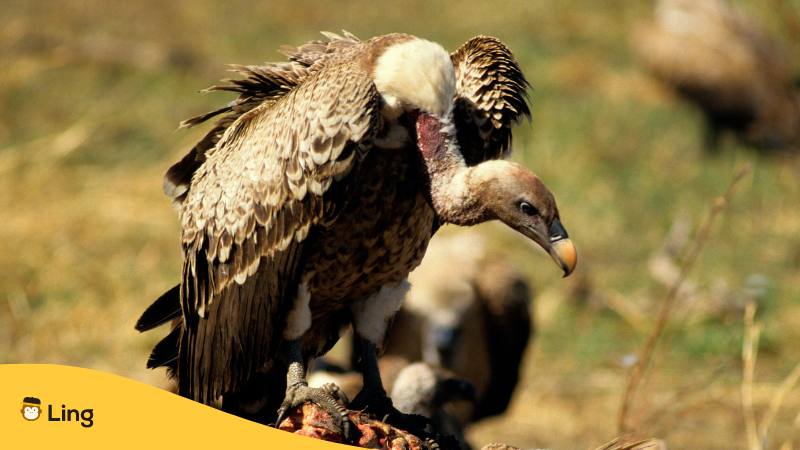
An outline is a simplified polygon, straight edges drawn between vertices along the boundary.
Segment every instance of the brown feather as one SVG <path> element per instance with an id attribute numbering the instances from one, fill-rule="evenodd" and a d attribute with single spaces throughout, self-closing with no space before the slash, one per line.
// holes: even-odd
<path id="1" fill-rule="evenodd" d="M 456 123 L 458 142 L 462 153 L 468 165 L 474 165 L 484 160 L 504 157 L 510 149 L 511 141 L 511 127 L 524 116 L 530 118 L 527 93 L 529 84 L 510 50 L 496 38 L 485 36 L 478 36 L 471 39 L 450 55 L 455 69 L 457 96 L 455 100 L 454 117 Z"/>
<path id="2" fill-rule="evenodd" d="M 377 93 L 370 79 L 350 57 L 337 57 L 335 51 L 325 64 L 318 63 L 300 84 L 287 92 L 282 91 L 289 82 L 278 76 L 277 66 L 266 66 L 270 70 L 238 67 L 249 78 L 211 89 L 228 90 L 248 95 L 263 87 L 259 104 L 241 103 L 238 117 L 224 129 L 224 134 L 203 154 L 204 160 L 194 170 L 180 208 L 184 228 L 183 245 L 186 256 L 181 294 L 184 319 L 177 372 L 181 394 L 205 403 L 215 402 L 219 396 L 244 386 L 256 369 L 269 362 L 277 348 L 283 315 L 297 288 L 301 250 L 309 228 L 334 211 L 318 208 L 335 177 L 350 171 L 357 160 L 329 162 L 336 144 L 336 155 L 344 154 L 343 149 L 369 137 L 377 122 Z M 337 103 L 328 109 L 318 110 L 317 95 L 337 95 L 343 84 L 355 92 L 353 103 Z M 315 187 L 316 193 L 302 189 L 289 189 L 289 176 L 301 187 L 307 184 Z M 300 191 L 303 198 L 294 197 Z"/>

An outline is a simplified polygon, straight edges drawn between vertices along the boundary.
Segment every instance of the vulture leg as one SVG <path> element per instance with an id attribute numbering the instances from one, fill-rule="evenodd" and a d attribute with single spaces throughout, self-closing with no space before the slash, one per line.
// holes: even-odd
<path id="1" fill-rule="evenodd" d="M 345 438 L 349 442 L 351 438 L 351 424 L 344 406 L 346 400 L 336 386 L 327 386 L 316 388 L 308 386 L 306 375 L 307 362 L 302 353 L 303 336 L 311 326 L 310 293 L 305 283 L 301 283 L 298 287 L 297 294 L 287 318 L 286 326 L 283 332 L 288 367 L 286 376 L 287 382 L 284 400 L 277 412 L 276 427 L 280 425 L 290 411 L 307 402 L 313 402 L 329 413 L 334 423 Z"/>
<path id="2" fill-rule="evenodd" d="M 430 435 L 434 433 L 431 420 L 421 415 L 403 413 L 396 409 L 383 387 L 378 364 L 377 346 L 371 341 L 356 334 L 355 339 L 355 346 L 358 353 L 358 365 L 363 377 L 363 385 L 362 389 L 350 404 L 350 408 L 356 410 L 364 410 L 380 418 L 384 421 L 394 426 L 416 434 L 421 437 Z"/>
<path id="3" fill-rule="evenodd" d="M 282 422 L 293 409 L 307 402 L 313 402 L 329 413 L 335 423 L 340 429 L 335 431 L 340 432 L 349 443 L 351 436 L 351 424 L 344 406 L 346 398 L 336 386 L 332 384 L 326 385 L 320 388 L 309 387 L 306 378 L 306 365 L 301 351 L 302 347 L 302 339 L 298 338 L 287 343 L 287 354 L 289 358 L 289 365 L 287 373 L 287 386 L 284 400 L 277 413 L 276 427 Z"/>
<path id="4" fill-rule="evenodd" d="M 399 309 L 410 285 L 405 281 L 396 284 L 383 286 L 376 294 L 356 302 L 352 306 L 355 350 L 357 354 L 356 364 L 363 377 L 363 388 L 349 405 L 351 409 L 364 410 L 378 417 L 382 417 L 385 422 L 410 432 L 423 436 L 431 434 L 430 420 L 422 416 L 402 413 L 394 407 L 383 386 L 378 364 L 378 349 L 384 338 L 389 323 Z"/>

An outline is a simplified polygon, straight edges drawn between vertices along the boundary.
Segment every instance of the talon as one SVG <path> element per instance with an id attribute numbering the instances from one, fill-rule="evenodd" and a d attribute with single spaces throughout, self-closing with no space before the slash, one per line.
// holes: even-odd
<path id="1" fill-rule="evenodd" d="M 341 419 L 343 433 L 342 433 L 345 439 L 345 442 L 350 443 L 355 443 L 354 438 L 351 433 L 351 423 L 346 413 L 343 413 L 340 419 Z"/>
<path id="2" fill-rule="evenodd" d="M 322 389 L 338 400 L 344 405 L 348 405 L 350 402 L 346 394 L 340 387 L 333 383 L 327 383 L 323 385 L 322 384 L 321 389 Z"/>
<path id="3" fill-rule="evenodd" d="M 290 410 L 302 403 L 293 401 L 297 396 L 298 391 L 300 387 L 306 385 L 303 383 L 295 383 L 288 386 L 287 387 L 284 400 L 278 410 L 276 420 L 274 427 L 278 428 L 283 421 L 287 418 Z"/>
<path id="4" fill-rule="evenodd" d="M 309 387 L 304 383 L 297 383 L 289 386 L 286 391 L 286 397 L 277 412 L 277 420 L 275 426 L 279 427 L 282 422 L 289 414 L 293 409 L 307 402 L 312 402 L 328 413 L 331 418 L 332 431 L 342 435 L 347 442 L 352 442 L 352 427 L 348 415 L 347 409 L 343 406 L 342 398 L 346 399 L 342 391 L 336 386 L 332 384 L 327 385 L 320 388 Z"/>
<path id="5" fill-rule="evenodd" d="M 276 420 L 274 424 L 271 425 L 275 428 L 278 428 L 282 422 L 285 418 L 286 412 L 289 409 L 282 406 L 278 411 Z"/>

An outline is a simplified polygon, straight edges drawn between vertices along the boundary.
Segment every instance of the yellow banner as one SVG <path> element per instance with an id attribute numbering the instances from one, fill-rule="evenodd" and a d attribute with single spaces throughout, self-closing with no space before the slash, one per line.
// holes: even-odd
<path id="1" fill-rule="evenodd" d="M 44 364 L 0 364 L 0 448 L 105 449 L 134 448 L 141 450 L 164 448 L 175 450 L 187 448 L 198 449 L 211 448 L 218 450 L 241 447 L 267 449 L 340 450 L 350 447 L 295 435 L 251 422 L 142 383 L 111 374 L 83 368 Z"/>

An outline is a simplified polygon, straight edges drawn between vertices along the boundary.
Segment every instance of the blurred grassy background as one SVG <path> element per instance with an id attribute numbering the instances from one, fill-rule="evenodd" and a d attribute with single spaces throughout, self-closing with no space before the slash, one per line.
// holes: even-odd
<path id="1" fill-rule="evenodd" d="M 204 130 L 175 131 L 180 120 L 229 101 L 225 94 L 200 95 L 195 92 L 228 75 L 224 63 L 254 64 L 280 58 L 277 47 L 318 38 L 317 31 L 346 29 L 363 38 L 400 30 L 435 40 L 452 50 L 474 34 L 498 35 L 514 51 L 533 86 L 533 122 L 515 131 L 515 157 L 535 170 L 557 195 L 563 220 L 579 248 L 581 262 L 575 276 L 562 281 L 546 257 L 499 227 L 482 227 L 531 277 L 537 288 L 538 335 L 530 351 L 521 388 L 509 414 L 473 428 L 474 442 L 504 441 L 525 447 L 586 448 L 615 435 L 615 418 L 631 359 L 643 343 L 666 287 L 652 267 L 674 224 L 694 229 L 739 164 L 750 161 L 754 170 L 723 215 L 689 280 L 696 292 L 680 301 L 634 413 L 643 433 L 663 437 L 672 448 L 744 448 L 740 388 L 743 299 L 757 299 L 763 331 L 755 383 L 756 412 L 760 414 L 800 356 L 800 159 L 796 156 L 765 157 L 728 139 L 717 157 L 703 153 L 701 114 L 660 88 L 638 67 L 628 44 L 632 25 L 651 16 L 651 3 L 639 1 L 438 2 L 410 1 L 400 3 L 283 1 L 135 1 L 5 1 L 0 14 L 0 158 L 0 363 L 49 362 L 92 367 L 155 383 L 163 375 L 144 370 L 145 357 L 158 335 L 137 335 L 132 326 L 142 309 L 180 277 L 177 216 L 161 193 L 161 175 Z M 792 391 L 775 420 L 768 448 L 776 448 L 788 438 L 800 445 L 800 392 Z M 786 23 L 770 2 L 735 2 L 776 36 L 789 39 Z M 788 42 L 796 56 L 799 42 Z"/>

